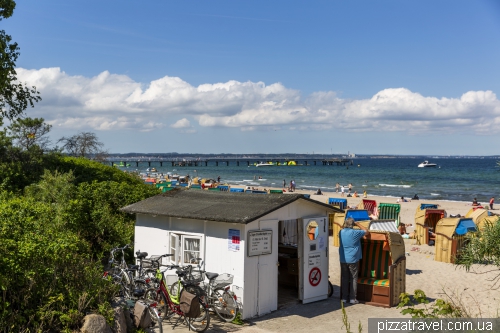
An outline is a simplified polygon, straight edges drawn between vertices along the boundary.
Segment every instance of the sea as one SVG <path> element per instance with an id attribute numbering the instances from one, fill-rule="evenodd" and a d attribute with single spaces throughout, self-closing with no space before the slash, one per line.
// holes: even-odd
<path id="1" fill-rule="evenodd" d="M 500 203 L 500 169 L 497 165 L 497 160 L 489 158 L 445 158 L 429 159 L 429 163 L 435 163 L 438 167 L 424 168 L 417 168 L 418 164 L 424 161 L 414 158 L 354 158 L 352 164 L 342 166 L 330 165 L 269 166 L 265 167 L 248 166 L 244 162 L 237 167 L 233 161 L 229 166 L 220 163 L 217 167 L 214 162 L 210 162 L 208 166 L 188 167 L 172 167 L 170 163 L 164 163 L 161 167 L 159 162 L 152 162 L 150 167 L 155 167 L 159 173 L 170 173 L 195 177 L 216 179 L 220 176 L 221 182 L 262 188 L 276 187 L 281 188 L 284 180 L 288 187 L 291 180 L 295 180 L 296 188 L 313 192 L 320 188 L 323 192 L 335 192 L 336 183 L 347 186 L 352 183 L 352 192 L 357 191 L 359 195 L 366 191 L 368 196 L 372 195 L 399 198 L 403 196 L 407 198 L 413 198 L 416 193 L 421 200 L 439 200 L 471 202 L 475 197 L 479 202 L 487 203 L 491 197 L 495 197 L 496 201 Z M 132 171 L 146 172 L 146 168 L 140 169 L 131 166 L 123 169 Z"/>

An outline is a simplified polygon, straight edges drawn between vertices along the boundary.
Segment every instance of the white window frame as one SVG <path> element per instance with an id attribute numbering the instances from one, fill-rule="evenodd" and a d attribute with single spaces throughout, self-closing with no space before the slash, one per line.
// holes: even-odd
<path id="1" fill-rule="evenodd" d="M 184 254 L 186 250 L 184 247 L 185 242 L 183 241 L 186 239 L 194 239 L 199 240 L 199 256 L 197 257 L 204 259 L 204 235 L 199 234 L 187 233 L 183 232 L 171 231 L 168 236 L 168 245 L 169 253 L 173 253 L 173 250 L 175 250 L 175 256 L 168 258 L 171 264 L 177 264 L 182 266 L 191 265 L 196 265 L 196 263 L 194 264 L 183 262 L 184 258 Z M 174 242 L 177 244 L 172 244 L 172 236 L 174 236 L 176 241 Z"/>

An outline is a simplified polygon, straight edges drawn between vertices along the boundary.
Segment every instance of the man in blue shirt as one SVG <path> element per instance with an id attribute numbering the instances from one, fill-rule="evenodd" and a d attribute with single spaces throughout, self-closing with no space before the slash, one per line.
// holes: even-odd
<path id="1" fill-rule="evenodd" d="M 339 248 L 339 253 L 341 268 L 342 303 L 346 303 L 350 299 L 350 304 L 357 304 L 358 302 L 356 298 L 358 273 L 358 264 L 362 256 L 361 244 L 360 239 L 369 232 L 365 227 L 358 223 L 352 218 L 347 218 L 342 229 L 339 234 L 340 245 Z M 363 230 L 354 230 L 352 226 L 356 225 Z"/>

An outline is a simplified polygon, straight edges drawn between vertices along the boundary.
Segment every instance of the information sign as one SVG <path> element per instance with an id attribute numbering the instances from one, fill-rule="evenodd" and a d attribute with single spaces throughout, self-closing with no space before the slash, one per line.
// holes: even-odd
<path id="1" fill-rule="evenodd" d="M 228 249 L 231 251 L 239 251 L 240 249 L 240 230 L 234 229 L 229 229 L 228 234 Z"/>
<path id="2" fill-rule="evenodd" d="M 310 253 L 308 256 L 308 266 L 320 266 L 321 264 L 321 253 Z"/>
<path id="3" fill-rule="evenodd" d="M 248 257 L 254 256 L 270 254 L 272 253 L 272 230 L 257 230 L 253 231 L 248 231 Z"/>

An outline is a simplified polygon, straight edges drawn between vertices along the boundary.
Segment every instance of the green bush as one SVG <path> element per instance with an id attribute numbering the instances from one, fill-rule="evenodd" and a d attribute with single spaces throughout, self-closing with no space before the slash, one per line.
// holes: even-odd
<path id="1" fill-rule="evenodd" d="M 90 245 L 75 233 L 65 228 L 50 218 L 55 215 L 52 205 L 26 198 L 15 197 L 0 204 L 0 277 L 0 287 L 3 292 L 3 300 L 0 311 L 0 331 L 16 332 L 29 331 L 61 330 L 77 327 L 84 314 L 109 299 L 114 292 L 115 287 L 102 278 L 102 266 L 92 260 Z"/>
<path id="2" fill-rule="evenodd" d="M 79 327 L 85 314 L 89 312 L 105 313 L 109 320 L 109 303 L 117 287 L 102 277 L 103 270 L 102 255 L 113 247 L 133 242 L 134 221 L 133 217 L 118 210 L 122 207 L 158 193 L 157 189 L 143 184 L 133 177 L 116 175 L 115 172 L 123 173 L 108 166 L 99 166 L 94 162 L 81 162 L 80 175 L 85 173 L 85 165 L 89 164 L 96 170 L 105 170 L 104 174 L 96 171 L 102 178 L 110 175 L 111 180 L 86 182 L 77 181 L 79 176 L 71 171 L 65 173 L 44 171 L 39 182 L 26 187 L 24 197 L 13 192 L 0 191 L 0 288 L 3 298 L 0 304 L 0 332 L 70 331 Z"/>

